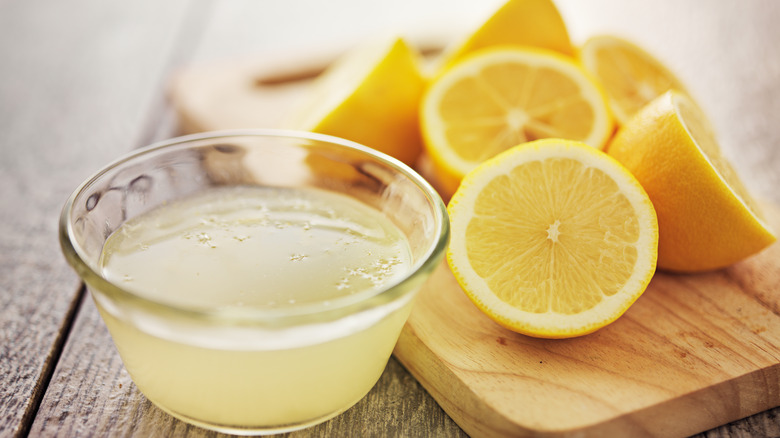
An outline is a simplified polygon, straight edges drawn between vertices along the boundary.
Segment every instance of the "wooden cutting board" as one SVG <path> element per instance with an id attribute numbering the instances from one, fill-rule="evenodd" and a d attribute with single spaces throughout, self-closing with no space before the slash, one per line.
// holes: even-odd
<path id="1" fill-rule="evenodd" d="M 471 304 L 443 263 L 422 291 L 393 353 L 461 427 L 472 436 L 688 436 L 780 405 L 780 244 L 775 244 L 760 254 L 722 271 L 693 275 L 656 274 L 645 294 L 616 323 L 585 337 L 566 340 L 540 340 L 516 334 L 493 323 Z M 201 66 L 182 71 L 171 83 L 171 98 L 185 132 L 241 128 L 284 127 L 284 120 L 306 90 L 312 76 L 320 72 L 332 54 L 318 58 L 303 57 L 270 64 L 253 61 Z M 780 209 L 769 205 L 766 212 L 774 229 L 780 229 Z M 303 67 L 299 59 L 309 60 Z"/>
<path id="2" fill-rule="evenodd" d="M 540 340 L 513 333 L 493 323 L 469 302 L 445 264 L 441 266 L 421 293 L 394 353 L 456 422 L 472 436 L 688 436 L 780 405 L 780 245 L 776 244 L 759 255 L 722 271 L 693 275 L 656 274 L 643 296 L 617 322 L 589 336 L 567 340 Z M 774 209 L 771 219 L 775 229 L 780 228 L 780 213 Z"/>

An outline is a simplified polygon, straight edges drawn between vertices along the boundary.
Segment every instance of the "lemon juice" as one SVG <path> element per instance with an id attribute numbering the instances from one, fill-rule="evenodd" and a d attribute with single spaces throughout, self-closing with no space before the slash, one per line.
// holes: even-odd
<path id="1" fill-rule="evenodd" d="M 234 187 L 217 189 L 162 206 L 127 221 L 107 239 L 99 262 L 104 276 L 118 286 L 155 303 L 152 310 L 123 306 L 97 295 L 95 299 L 129 373 L 140 390 L 159 407 L 187 421 L 225 430 L 260 429 L 289 430 L 334 416 L 363 397 L 380 377 L 410 310 L 412 293 L 401 299 L 342 315 L 337 311 L 402 280 L 411 271 L 413 260 L 406 235 L 379 211 L 349 197 L 317 189 Z M 168 307 L 214 317 L 205 325 L 169 311 Z M 265 324 L 253 324 L 251 315 L 268 315 Z M 303 318 L 303 324 L 285 324 L 285 316 Z M 330 313 L 336 316 L 312 320 L 306 315 Z M 224 323 L 231 318 L 243 321 L 239 324 Z"/>

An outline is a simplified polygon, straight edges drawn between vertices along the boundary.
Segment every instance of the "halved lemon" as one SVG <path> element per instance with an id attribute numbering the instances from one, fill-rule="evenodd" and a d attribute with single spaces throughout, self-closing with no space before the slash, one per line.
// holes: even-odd
<path id="1" fill-rule="evenodd" d="M 603 92 L 594 80 L 573 60 L 548 50 L 511 47 L 498 47 L 476 52 L 434 79 L 422 100 L 420 116 L 425 147 L 431 159 L 437 180 L 444 195 L 452 194 L 464 175 L 485 160 L 517 144 L 542 138 L 561 138 L 582 141 L 596 148 L 602 148 L 612 133 L 613 123 Z"/>
<path id="2" fill-rule="evenodd" d="M 659 268 L 685 272 L 711 270 L 727 266 L 760 251 L 775 241 L 776 237 L 762 217 L 761 210 L 721 150 L 708 122 L 698 107 L 685 95 L 675 91 L 669 91 L 652 101 L 624 126 L 618 132 L 608 147 L 608 153 L 629 169 L 644 187 L 654 204 L 658 217 L 660 235 L 658 264 Z"/>
<path id="3" fill-rule="evenodd" d="M 422 151 L 418 113 L 420 101 L 425 85 L 420 69 L 420 54 L 400 37 L 392 37 L 367 42 L 351 50 L 327 69 L 315 82 L 304 100 L 291 117 L 288 126 L 347 139 L 381 151 L 414 167 Z"/>
<path id="4" fill-rule="evenodd" d="M 556 139 L 544 139 L 515 147 L 485 162 L 467 175 L 449 203 L 452 235 L 447 257 L 452 272 L 467 295 L 482 312 L 501 325 L 514 331 L 536 337 L 561 338 L 578 336 L 590 333 L 614 321 L 626 311 L 644 291 L 652 278 L 656 265 L 658 234 L 656 216 L 651 202 L 637 180 L 619 163 L 602 152 L 583 143 Z"/>
<path id="5" fill-rule="evenodd" d="M 619 124 L 624 124 L 637 112 L 648 103 L 671 88 L 687 94 L 686 89 L 681 81 L 660 61 L 636 44 L 612 35 L 598 35 L 590 38 L 584 43 L 580 51 L 580 56 L 583 66 L 601 82 L 609 98 L 611 108 Z"/>

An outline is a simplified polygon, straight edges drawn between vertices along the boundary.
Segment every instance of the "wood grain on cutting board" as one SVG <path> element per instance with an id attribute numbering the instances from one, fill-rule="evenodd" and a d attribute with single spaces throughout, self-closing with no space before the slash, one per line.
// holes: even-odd
<path id="1" fill-rule="evenodd" d="M 467 298 L 444 263 L 422 291 L 394 353 L 398 358 L 466 432 L 473 436 L 562 435 L 595 436 L 686 436 L 779 405 L 780 399 L 780 322 L 777 289 L 780 278 L 780 247 L 777 243 L 763 253 L 727 269 L 704 274 L 684 275 L 657 273 L 643 296 L 617 322 L 588 336 L 565 340 L 536 339 L 513 333 L 490 321 Z M 776 209 L 772 218 L 775 226 L 780 225 Z"/>
<path id="2" fill-rule="evenodd" d="M 459 425 L 472 436 L 686 436 L 780 405 L 780 247 L 777 243 L 759 255 L 724 270 L 694 275 L 657 273 L 644 295 L 617 322 L 588 336 L 566 340 L 540 340 L 509 332 L 486 318 L 466 297 L 444 263 L 422 290 L 394 354 Z M 295 58 L 271 70 L 255 62 L 226 63 L 182 71 L 171 84 L 171 98 L 186 132 L 240 128 L 284 127 L 284 116 L 293 110 L 309 83 L 308 79 L 322 69 L 322 64 L 314 61 L 297 71 Z M 774 229 L 780 229 L 780 210 L 768 204 L 766 213 Z"/>

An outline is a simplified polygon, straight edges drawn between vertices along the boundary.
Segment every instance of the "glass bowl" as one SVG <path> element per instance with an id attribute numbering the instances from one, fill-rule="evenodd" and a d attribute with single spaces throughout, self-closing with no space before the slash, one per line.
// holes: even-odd
<path id="1" fill-rule="evenodd" d="M 374 385 L 384 369 L 413 304 L 413 298 L 441 260 L 450 235 L 446 209 L 440 197 L 426 181 L 404 164 L 372 149 L 335 137 L 294 131 L 254 130 L 206 133 L 167 140 L 133 152 L 103 168 L 79 186 L 65 203 L 60 219 L 60 242 L 66 259 L 87 285 L 129 374 L 142 393 L 158 407 L 184 421 L 213 430 L 241 434 L 269 434 L 301 429 L 330 419 L 357 403 Z M 155 244 L 183 223 L 190 228 L 171 241 L 189 240 L 216 253 L 213 222 L 222 221 L 223 201 L 241 198 L 242 208 L 232 210 L 223 231 L 237 233 L 234 228 L 261 225 L 305 234 L 313 227 L 328 237 L 335 228 L 349 236 L 374 233 L 381 223 L 380 239 L 390 223 L 406 249 L 405 263 L 389 263 L 363 247 L 357 255 L 347 244 L 335 251 L 326 240 L 319 261 L 330 265 L 313 268 L 300 240 L 286 239 L 261 245 L 265 237 L 256 238 L 251 251 L 233 259 L 216 258 L 194 270 L 191 249 L 155 253 Z M 331 206 L 343 202 L 356 208 L 357 225 L 335 226 Z M 399 265 L 386 282 L 376 281 L 355 260 L 366 265 Z M 111 262 L 121 264 L 124 250 L 143 266 L 131 275 L 110 271 Z M 285 267 L 297 262 L 297 271 L 288 271 L 262 257 L 287 245 Z M 363 283 L 351 288 L 342 281 L 350 275 L 364 277 Z M 230 242 L 253 242 L 245 227 Z M 304 192 L 322 201 L 316 206 L 295 196 Z M 282 209 L 281 216 L 268 216 L 266 201 Z M 174 220 L 158 213 L 184 205 Z M 132 240 L 139 230 L 153 233 L 145 237 Z M 281 287 L 277 277 L 286 277 L 291 283 Z"/>

